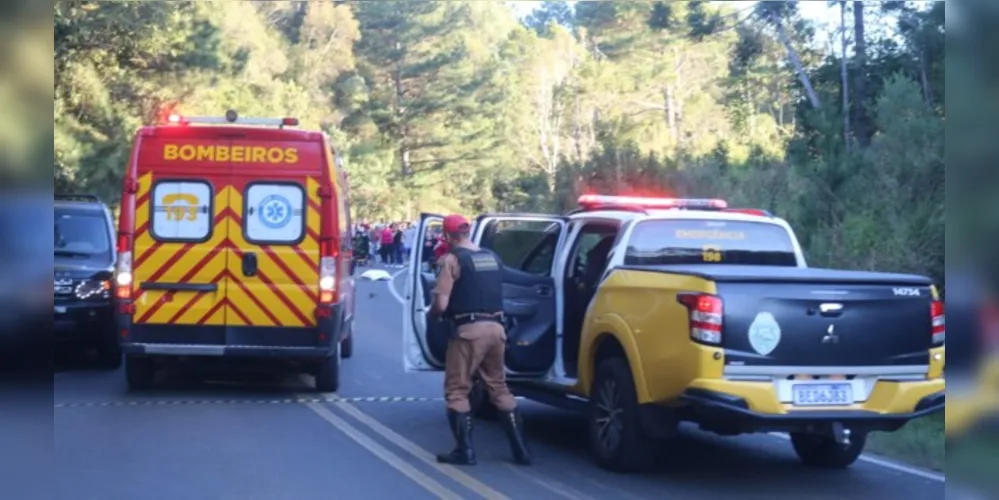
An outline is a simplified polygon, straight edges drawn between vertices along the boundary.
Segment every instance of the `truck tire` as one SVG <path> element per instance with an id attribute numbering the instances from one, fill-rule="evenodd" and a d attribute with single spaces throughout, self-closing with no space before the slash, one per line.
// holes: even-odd
<path id="1" fill-rule="evenodd" d="M 155 364 L 153 359 L 149 357 L 129 356 L 125 356 L 124 364 L 126 380 L 129 390 L 134 391 L 143 391 L 152 388 L 155 380 L 156 372 Z"/>
<path id="2" fill-rule="evenodd" d="M 842 469 L 848 467 L 854 463 L 862 453 L 866 443 L 866 433 L 857 433 L 850 436 L 850 445 L 844 446 L 836 442 L 832 436 L 806 433 L 791 433 L 790 436 L 793 448 L 801 461 L 806 465 L 814 467 Z"/>
<path id="3" fill-rule="evenodd" d="M 589 437 L 591 452 L 599 465 L 606 469 L 617 472 L 643 472 L 653 468 L 659 443 L 645 434 L 641 426 L 639 405 L 632 374 L 626 360 L 619 357 L 607 358 L 599 363 L 590 393 L 589 410 Z"/>
<path id="4" fill-rule="evenodd" d="M 473 377 L 472 389 L 469 394 L 469 401 L 472 411 L 473 416 L 479 419 L 487 421 L 493 421 L 498 420 L 499 416 L 498 408 L 493 404 L 483 381 L 477 377 Z"/>
<path id="5" fill-rule="evenodd" d="M 334 392 L 338 391 L 340 383 L 340 345 L 338 344 L 334 354 L 320 363 L 315 372 L 315 388 L 317 392 Z"/>

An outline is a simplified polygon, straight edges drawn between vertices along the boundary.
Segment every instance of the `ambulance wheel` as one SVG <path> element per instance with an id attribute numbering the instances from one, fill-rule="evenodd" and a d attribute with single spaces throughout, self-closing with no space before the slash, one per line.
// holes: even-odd
<path id="1" fill-rule="evenodd" d="M 644 433 L 641 425 L 639 405 L 632 375 L 626 360 L 620 357 L 611 357 L 599 363 L 591 390 L 588 415 L 590 448 L 599 466 L 615 472 L 642 472 L 651 469 L 654 464 L 659 443 Z"/>
<path id="2" fill-rule="evenodd" d="M 471 390 L 469 394 L 469 402 L 472 410 L 473 416 L 481 420 L 492 421 L 498 420 L 499 416 L 498 408 L 491 401 L 490 396 L 483 380 L 478 377 L 474 377 Z"/>
<path id="3" fill-rule="evenodd" d="M 790 436 L 793 448 L 801 461 L 806 465 L 814 467 L 842 469 L 848 467 L 854 463 L 862 453 L 866 443 L 866 433 L 855 433 L 850 436 L 850 444 L 845 446 L 835 441 L 831 435 L 808 433 L 791 433 Z"/>
<path id="4" fill-rule="evenodd" d="M 353 331 L 353 323 L 351 323 L 347 337 L 342 340 L 340 346 L 340 355 L 342 359 L 348 359 L 352 357 L 353 353 L 353 340 L 354 336 Z"/>
<path id="5" fill-rule="evenodd" d="M 315 387 L 317 392 L 334 392 L 338 391 L 340 383 L 340 350 L 338 346 L 337 352 L 332 356 L 322 361 L 315 373 Z"/>
<path id="6" fill-rule="evenodd" d="M 102 329 L 93 346 L 96 357 L 96 363 L 100 368 L 110 370 L 115 370 L 121 367 L 123 362 L 122 350 L 113 328 Z"/>
<path id="7" fill-rule="evenodd" d="M 124 361 L 126 379 L 129 390 L 136 391 L 148 390 L 152 387 L 155 380 L 156 371 L 153 359 L 148 357 L 126 356 Z"/>
<path id="8" fill-rule="evenodd" d="M 117 339 L 111 338 L 96 346 L 96 362 L 100 368 L 108 370 L 116 370 L 122 366 L 122 351 Z"/>

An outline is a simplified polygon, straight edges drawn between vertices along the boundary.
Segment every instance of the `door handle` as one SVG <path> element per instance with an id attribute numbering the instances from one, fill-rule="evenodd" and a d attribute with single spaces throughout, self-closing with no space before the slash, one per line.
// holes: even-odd
<path id="1" fill-rule="evenodd" d="M 257 255 L 252 252 L 248 252 L 243 255 L 242 262 L 242 271 L 244 276 L 251 277 L 255 276 L 257 272 L 258 268 L 258 264 Z"/>
<path id="2" fill-rule="evenodd" d="M 214 283 L 176 283 L 154 282 L 142 282 L 139 289 L 146 290 L 177 291 L 212 292 L 217 291 L 218 285 Z"/>
<path id="3" fill-rule="evenodd" d="M 546 297 L 551 296 L 553 291 L 551 287 L 549 286 L 543 286 L 545 285 L 538 287 L 537 292 L 538 296 Z"/>

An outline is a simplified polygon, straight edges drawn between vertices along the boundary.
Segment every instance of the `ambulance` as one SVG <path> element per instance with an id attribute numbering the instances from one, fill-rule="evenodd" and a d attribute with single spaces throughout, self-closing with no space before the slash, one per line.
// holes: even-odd
<path id="1" fill-rule="evenodd" d="M 244 365 L 251 367 L 289 366 L 315 377 L 315 388 L 322 393 L 338 390 L 341 359 L 350 357 L 353 350 L 353 274 L 347 177 L 328 135 L 297 129 L 297 118 L 243 118 L 231 109 L 222 117 L 188 117 L 171 114 L 162 123 L 141 128 L 136 134 L 123 185 L 116 245 L 118 254 L 114 283 L 116 324 L 130 390 L 150 389 L 158 373 L 172 361 L 217 359 L 223 367 Z"/>

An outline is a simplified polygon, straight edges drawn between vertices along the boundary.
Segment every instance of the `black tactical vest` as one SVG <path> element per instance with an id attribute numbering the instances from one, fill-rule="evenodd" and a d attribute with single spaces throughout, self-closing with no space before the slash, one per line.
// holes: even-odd
<path id="1" fill-rule="evenodd" d="M 503 304 L 502 262 L 492 251 L 484 249 L 473 251 L 465 248 L 455 247 L 450 250 L 457 258 L 460 269 L 460 275 L 453 288 L 450 298 L 447 314 L 453 316 L 477 313 L 485 313 L 490 314 L 502 312 Z"/>

